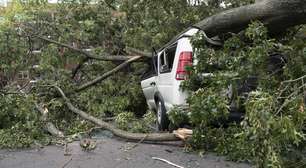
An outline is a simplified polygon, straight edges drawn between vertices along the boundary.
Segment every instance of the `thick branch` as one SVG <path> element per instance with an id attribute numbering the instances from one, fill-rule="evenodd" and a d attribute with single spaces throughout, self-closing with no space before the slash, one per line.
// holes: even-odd
<path id="1" fill-rule="evenodd" d="M 114 126 L 108 123 L 96 118 L 77 108 L 76 108 L 66 96 L 62 89 L 56 86 L 54 86 L 58 91 L 62 97 L 64 99 L 65 103 L 69 109 L 70 110 L 76 114 L 77 114 L 83 118 L 97 125 L 103 129 L 109 130 L 110 131 L 115 135 L 119 137 L 124 138 L 129 140 L 140 141 L 138 140 L 155 141 L 175 141 L 179 140 L 174 134 L 168 133 L 155 133 L 149 134 L 135 133 L 131 133 L 118 129 Z"/>
<path id="2" fill-rule="evenodd" d="M 106 56 L 108 55 L 99 56 L 95 55 L 81 49 L 71 46 L 67 44 L 61 43 L 57 41 L 44 37 L 40 36 L 34 36 L 40 39 L 48 42 L 51 43 L 67 48 L 77 52 L 83 55 L 88 58 L 97 60 L 106 61 L 125 61 L 134 57 L 136 56 L 127 56 L 113 55 Z"/>
<path id="3" fill-rule="evenodd" d="M 200 29 L 204 31 L 208 37 L 212 37 L 217 36 L 221 34 L 230 32 L 237 33 L 248 27 L 251 22 L 258 20 L 264 23 L 268 28 L 270 33 L 276 34 L 283 31 L 288 28 L 297 25 L 306 23 L 306 0 L 261 0 L 256 3 L 224 11 L 211 16 L 206 18 L 198 23 L 192 26 Z M 169 42 L 165 46 L 171 45 L 173 43 L 183 34 L 191 28 L 188 28 L 176 36 Z"/>
<path id="4" fill-rule="evenodd" d="M 293 26 L 306 23 L 306 0 L 263 0 L 263 1 L 253 4 L 225 11 L 212 16 L 205 19 L 194 25 L 205 31 L 208 36 L 213 36 L 228 32 L 238 32 L 246 28 L 251 21 L 258 20 L 266 24 L 270 31 L 276 33 L 282 31 L 287 28 Z"/>
<path id="5" fill-rule="evenodd" d="M 86 83 L 78 88 L 76 91 L 78 92 L 86 89 L 92 86 L 93 86 L 107 78 L 120 70 L 124 68 L 131 63 L 138 60 L 138 59 L 142 58 L 141 56 L 138 56 L 134 57 L 124 62 L 110 71 L 107 72 L 93 80 L 87 83 Z"/>
<path id="6" fill-rule="evenodd" d="M 128 47 L 126 47 L 127 52 L 131 54 L 142 55 L 140 56 L 151 58 L 152 56 L 152 54 L 147 52 L 142 51 L 134 48 Z"/>

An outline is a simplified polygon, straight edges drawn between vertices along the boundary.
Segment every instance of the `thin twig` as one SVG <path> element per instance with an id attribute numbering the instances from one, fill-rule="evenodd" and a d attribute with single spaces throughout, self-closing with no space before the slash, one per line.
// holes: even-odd
<path id="1" fill-rule="evenodd" d="M 286 86 L 286 87 L 279 92 L 277 99 L 281 99 L 282 98 L 281 95 L 288 89 L 289 85 Z M 282 85 L 281 84 L 278 90 L 280 90 Z"/>
<path id="2" fill-rule="evenodd" d="M 304 80 L 302 79 L 306 78 L 306 75 L 303 76 L 296 79 L 284 81 L 282 82 L 283 84 L 286 83 L 290 83 L 295 82 L 300 80 Z"/>
<path id="3" fill-rule="evenodd" d="M 156 157 L 152 157 L 153 160 L 158 160 L 166 163 L 175 167 L 180 168 L 185 168 L 181 166 L 180 166 L 169 161 L 161 158 Z"/>
<path id="4" fill-rule="evenodd" d="M 25 93 L 17 92 L 9 92 L 2 90 L 0 90 L 0 94 L 5 95 L 25 95 Z"/>
<path id="5" fill-rule="evenodd" d="M 302 89 L 305 87 L 306 87 L 306 84 L 303 85 L 298 88 L 287 97 L 285 101 L 276 113 L 277 116 L 283 109 L 285 107 L 291 102 L 289 99 L 296 94 Z"/>
<path id="6" fill-rule="evenodd" d="M 145 140 L 148 136 L 148 135 L 144 137 L 138 142 L 132 146 L 127 148 L 125 151 L 127 151 L 131 150 L 135 148 Z"/>
<path id="7" fill-rule="evenodd" d="M 65 168 L 72 160 L 72 155 L 69 160 L 68 160 L 63 164 L 64 165 L 60 167 L 62 168 Z"/>

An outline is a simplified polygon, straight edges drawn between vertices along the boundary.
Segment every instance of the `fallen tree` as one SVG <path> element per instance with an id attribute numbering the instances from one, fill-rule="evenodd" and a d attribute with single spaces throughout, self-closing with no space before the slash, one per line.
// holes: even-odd
<path id="1" fill-rule="evenodd" d="M 209 17 L 194 25 L 194 27 L 200 28 L 202 30 L 209 36 L 213 36 L 229 32 L 238 32 L 246 28 L 248 24 L 255 20 L 258 20 L 262 22 L 268 27 L 270 32 L 277 33 L 289 27 L 304 23 L 306 23 L 306 2 L 303 0 L 265 0 L 257 3 L 228 10 Z M 51 43 L 73 50 L 85 56 L 79 65 L 78 70 L 82 64 L 91 59 L 103 61 L 125 61 L 114 69 L 107 72 L 93 80 L 82 85 L 73 91 L 79 92 L 93 86 L 106 79 L 131 63 L 140 60 L 143 58 L 150 58 L 151 54 L 132 48 L 126 47 L 127 52 L 132 55 L 135 54 L 140 56 L 97 56 L 80 49 L 74 47 L 42 36 L 35 36 L 35 37 L 45 41 Z M 73 106 L 62 90 L 58 87 L 56 87 L 65 101 L 66 104 L 70 110 L 84 118 L 102 127 L 111 131 L 117 136 L 133 140 L 139 140 L 143 139 L 151 141 L 159 141 L 178 140 L 173 134 L 148 134 L 133 134 L 120 130 L 109 124 L 91 116 Z M 176 37 L 169 43 L 171 43 L 178 37 Z M 74 76 L 77 72 L 73 72 Z"/>

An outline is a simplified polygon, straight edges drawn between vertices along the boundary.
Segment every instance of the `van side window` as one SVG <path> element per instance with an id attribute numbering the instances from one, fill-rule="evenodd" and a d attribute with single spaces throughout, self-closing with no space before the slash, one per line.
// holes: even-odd
<path id="1" fill-rule="evenodd" d="M 160 54 L 159 61 L 160 62 L 159 69 L 160 73 L 165 73 L 169 72 L 169 68 L 167 62 L 167 60 L 165 56 L 165 52 L 164 51 Z"/>
<path id="2" fill-rule="evenodd" d="M 176 43 L 175 45 L 171 46 L 170 47 L 165 49 L 164 52 L 161 53 L 160 58 L 160 68 L 159 66 L 160 73 L 167 73 L 171 72 L 173 68 L 173 64 L 175 56 L 177 45 Z"/>
<path id="3" fill-rule="evenodd" d="M 166 49 L 165 53 L 166 55 L 168 66 L 171 72 L 173 68 L 173 64 L 176 52 L 177 45 L 175 45 L 170 48 Z"/>

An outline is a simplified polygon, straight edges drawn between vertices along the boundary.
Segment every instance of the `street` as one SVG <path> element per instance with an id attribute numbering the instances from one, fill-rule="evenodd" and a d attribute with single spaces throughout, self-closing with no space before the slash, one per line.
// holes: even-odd
<path id="1" fill-rule="evenodd" d="M 64 156 L 64 147 L 60 146 L 49 146 L 39 149 L 24 150 L 14 151 L 0 150 L 0 168 L 77 168 L 152 168 L 175 168 L 173 166 L 161 161 L 151 159 L 154 157 L 165 159 L 173 163 L 186 168 L 249 168 L 248 164 L 240 164 L 227 161 L 222 157 L 211 154 L 208 154 L 201 157 L 195 154 L 185 153 L 182 147 L 178 147 L 177 145 L 164 145 L 140 144 L 130 143 L 112 138 L 104 138 L 104 139 L 97 141 L 97 146 L 95 150 L 87 152 L 82 150 L 78 142 L 74 142 L 68 145 L 68 153 L 72 155 Z"/>

